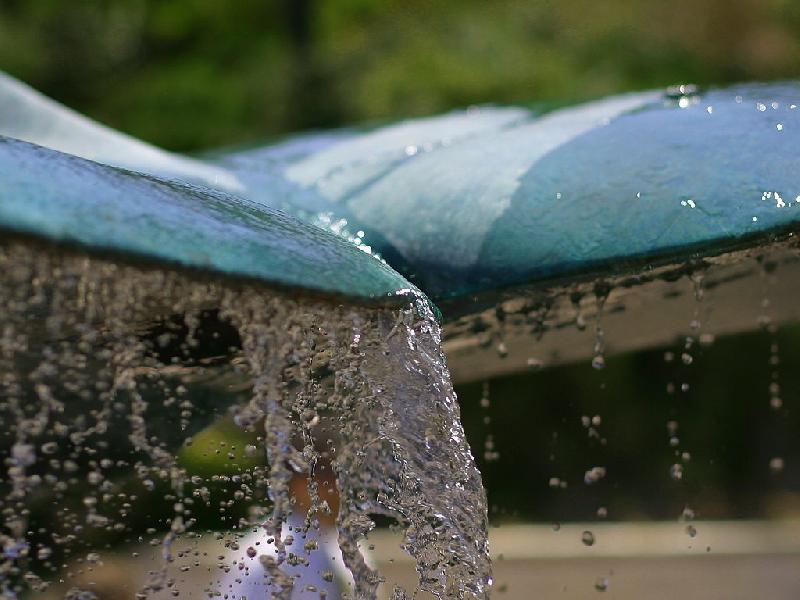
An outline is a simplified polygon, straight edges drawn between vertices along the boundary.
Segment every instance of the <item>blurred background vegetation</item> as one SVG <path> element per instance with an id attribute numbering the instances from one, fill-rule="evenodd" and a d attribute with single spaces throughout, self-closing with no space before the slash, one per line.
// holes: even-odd
<path id="1" fill-rule="evenodd" d="M 1 0 L 0 5 L 0 68 L 64 103 L 107 124 L 169 149 L 188 151 L 258 140 L 296 130 L 435 113 L 473 103 L 501 103 L 583 99 L 617 92 L 687 82 L 708 84 L 796 77 L 800 55 L 800 3 L 793 0 L 435 0 L 85 0 Z"/>
<path id="2" fill-rule="evenodd" d="M 702 519 L 799 518 L 800 506 L 800 326 L 792 324 L 771 333 L 759 331 L 719 337 L 710 345 L 695 345 L 690 366 L 680 360 L 686 338 L 677 336 L 674 345 L 608 357 L 606 369 L 594 370 L 588 361 L 488 381 L 489 409 L 481 407 L 482 382 L 458 387 L 464 425 L 483 476 L 495 521 L 569 521 L 590 519 L 598 514 L 610 520 L 658 520 L 679 518 L 687 505 Z M 772 381 L 780 382 L 783 404 L 779 410 L 771 408 L 769 388 Z M 598 466 L 605 468 L 607 476 L 587 485 L 585 473 Z M 483 446 L 490 434 L 499 458 L 488 461 Z M 780 361 L 770 365 L 770 347 L 777 343 Z M 670 472 L 674 463 L 682 466 L 682 477 L 674 478 Z M 781 468 L 770 468 L 777 456 Z M 742 315 L 743 322 L 754 315 Z"/>
<path id="3" fill-rule="evenodd" d="M 253 142 L 294 131 L 430 114 L 475 103 L 533 103 L 578 100 L 619 92 L 689 82 L 712 85 L 748 80 L 797 78 L 800 61 L 800 3 L 795 0 L 230 0 L 0 0 L 0 68 L 65 104 L 111 126 L 172 150 L 191 151 Z M 790 326 L 778 334 L 786 351 L 780 371 L 787 391 L 782 412 L 768 410 L 770 335 L 755 333 L 722 340 L 698 356 L 690 373 L 682 374 L 663 361 L 664 349 L 611 358 L 602 374 L 594 371 L 588 362 L 490 382 L 493 406 L 490 427 L 484 424 L 480 384 L 459 388 L 466 428 L 486 479 L 495 517 L 543 520 L 593 518 L 599 507 L 608 507 L 609 518 L 676 518 L 689 502 L 708 517 L 751 517 L 800 512 L 799 415 L 794 409 L 800 384 L 800 329 Z M 677 460 L 665 424 L 672 419 L 680 420 L 682 446 L 693 448 L 692 471 L 679 485 L 669 479 L 669 466 Z M 610 475 L 596 486 L 583 486 L 583 472 L 598 464 L 607 467 Z M 483 460 L 483 443 L 493 430 L 501 459 L 488 463 Z M 666 382 L 691 380 L 691 394 L 667 394 Z M 590 435 L 581 418 L 601 415 L 600 437 Z M 773 455 L 786 458 L 786 469 L 777 475 L 767 467 Z M 571 482 L 567 490 L 549 485 L 553 476 Z M 186 456 L 198 473 L 205 466 Z"/>

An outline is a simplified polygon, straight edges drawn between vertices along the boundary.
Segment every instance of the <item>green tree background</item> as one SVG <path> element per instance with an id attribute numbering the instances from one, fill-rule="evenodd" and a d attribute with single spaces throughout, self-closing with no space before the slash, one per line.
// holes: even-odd
<path id="1" fill-rule="evenodd" d="M 797 77 L 800 54 L 800 4 L 792 0 L 275 0 L 4 0 L 0 1 L 0 67 L 72 107 L 110 125 L 170 149 L 188 151 L 259 140 L 297 130 L 435 113 L 469 104 L 576 100 L 617 92 L 686 82 L 713 84 Z"/>

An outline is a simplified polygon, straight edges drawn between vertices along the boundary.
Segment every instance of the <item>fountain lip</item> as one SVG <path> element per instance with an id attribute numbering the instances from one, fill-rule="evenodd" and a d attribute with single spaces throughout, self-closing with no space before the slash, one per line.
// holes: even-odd
<path id="1" fill-rule="evenodd" d="M 53 229 L 50 214 L 24 227 L 25 207 L 6 220 L 0 205 L 0 228 L 38 235 L 108 252 L 114 250 L 236 278 L 264 281 L 270 286 L 375 304 L 400 304 L 423 289 L 426 304 L 440 320 L 450 321 L 523 291 L 550 288 L 601 277 L 634 277 L 648 269 L 745 248 L 797 228 L 800 196 L 792 158 L 800 130 L 797 82 L 742 83 L 720 88 L 689 85 L 619 95 L 574 105 L 536 106 L 486 106 L 373 127 L 306 133 L 286 137 L 265 146 L 209 153 L 202 161 L 168 153 L 94 122 L 42 96 L 24 84 L 0 72 L 0 131 L 58 151 L 90 159 L 102 178 L 127 177 L 216 205 L 206 211 L 229 227 L 233 212 L 291 224 L 297 239 L 284 242 L 296 256 L 305 250 L 295 242 L 309 239 L 319 253 L 300 273 L 285 261 L 259 260 L 259 251 L 238 255 L 250 243 L 218 232 L 198 253 L 196 239 L 149 241 L 141 223 L 142 240 L 130 240 L 129 224 L 118 224 L 119 237 L 95 235 L 106 223 L 70 223 L 68 232 Z M 173 223 L 172 231 L 183 234 L 190 223 Z M 362 261 L 358 248 L 382 257 Z M 152 220 L 161 227 L 162 216 L 151 206 Z M 51 208 L 61 208 L 58 194 L 52 191 Z M 193 216 L 194 208 L 183 206 L 179 212 Z"/>
<path id="2" fill-rule="evenodd" d="M 93 246 L 66 239 L 56 239 L 38 233 L 7 228 L 0 223 L 0 248 L 7 244 L 17 243 L 37 250 L 65 255 L 70 254 L 104 259 L 119 265 L 134 267 L 146 271 L 171 271 L 184 275 L 195 282 L 224 282 L 228 288 L 237 289 L 245 286 L 262 289 L 272 295 L 277 295 L 334 305 L 345 305 L 367 308 L 402 309 L 422 298 L 438 320 L 442 321 L 442 312 L 429 298 L 416 288 L 407 288 L 377 296 L 348 295 L 340 292 L 291 285 L 250 275 L 217 271 L 207 266 L 186 264 L 143 253 L 130 252 L 111 246 Z"/>
<path id="3" fill-rule="evenodd" d="M 791 223 L 769 230 L 749 233 L 738 237 L 713 239 L 686 246 L 660 248 L 653 252 L 634 255 L 622 255 L 593 262 L 566 264 L 555 270 L 537 277 L 511 283 L 489 290 L 478 290 L 467 293 L 455 293 L 435 297 L 442 314 L 441 320 L 445 325 L 495 307 L 509 300 L 552 296 L 554 292 L 589 286 L 604 282 L 613 282 L 613 287 L 629 288 L 648 283 L 656 279 L 673 280 L 703 268 L 710 262 L 717 263 L 741 260 L 742 253 L 753 251 L 765 251 L 766 246 L 784 243 L 797 245 L 800 241 L 800 224 Z"/>
<path id="4" fill-rule="evenodd" d="M 260 202 L 276 202 L 293 213 L 311 215 L 328 212 L 354 230 L 363 231 L 364 240 L 440 305 L 448 321 L 484 302 L 522 288 L 539 288 L 601 276 L 634 275 L 641 270 L 745 247 L 797 228 L 800 198 L 793 160 L 800 124 L 798 85 L 792 81 L 738 84 L 722 87 L 685 85 L 612 97 L 572 106 L 563 105 L 541 112 L 503 114 L 504 107 L 488 107 L 455 118 L 453 114 L 401 122 L 365 132 L 304 134 L 246 152 L 217 156 L 216 163 L 240 175 L 246 187 L 265 191 Z M 491 158 L 505 147 L 530 163 L 503 175 Z"/>
<path id="5" fill-rule="evenodd" d="M 409 302 L 402 292 L 417 289 L 383 262 L 337 236 L 284 213 L 225 192 L 97 163 L 16 139 L 0 136 L 0 232 L 33 240 L 123 258 L 143 264 L 159 264 L 241 281 L 258 282 L 275 289 L 364 304 L 397 305 Z"/>

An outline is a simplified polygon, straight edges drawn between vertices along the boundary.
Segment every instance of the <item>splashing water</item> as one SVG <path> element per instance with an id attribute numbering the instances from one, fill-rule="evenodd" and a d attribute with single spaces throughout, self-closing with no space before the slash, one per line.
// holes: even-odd
<path id="1" fill-rule="evenodd" d="M 105 549 L 142 541 L 145 530 L 164 558 L 138 592 L 137 598 L 154 597 L 167 590 L 177 596 L 181 586 L 170 571 L 185 558 L 177 543 L 202 537 L 204 524 L 196 515 L 214 493 L 228 492 L 219 502 L 233 551 L 254 528 L 272 540 L 271 552 L 248 546 L 247 558 L 259 557 L 272 597 L 291 599 L 296 581 L 288 568 L 299 561 L 287 522 L 295 509 L 290 489 L 294 476 L 307 476 L 311 507 L 295 534 L 312 539 L 321 515 L 330 509 L 318 492 L 315 474 L 328 463 L 335 476 L 339 507 L 336 522 L 341 556 L 352 577 L 354 598 L 376 598 L 381 578 L 360 551 L 359 543 L 374 527 L 376 514 L 393 518 L 404 531 L 403 549 L 415 559 L 420 588 L 440 598 L 486 598 L 490 585 L 485 494 L 459 419 L 459 410 L 440 346 L 440 329 L 426 301 L 409 292 L 400 309 L 345 306 L 309 298 L 290 297 L 245 281 L 221 283 L 197 274 L 125 264 L 18 241 L 0 243 L 0 379 L 0 447 L 7 467 L 0 494 L 2 512 L 0 598 L 16 598 L 53 587 L 51 581 L 64 578 L 70 588 L 64 597 L 93 597 L 91 592 L 74 586 L 61 566 L 76 561 L 89 570 L 102 563 Z M 178 457 L 196 434 L 227 415 L 243 430 L 258 433 L 264 450 L 250 445 L 229 454 L 236 476 L 193 477 Z M 150 516 L 161 503 L 169 506 L 170 517 L 159 521 Z M 234 520 L 236 503 L 248 505 L 250 517 Z M 209 490 L 209 480 L 223 483 L 225 490 Z M 258 454 L 266 455 L 267 465 L 252 464 Z M 239 592 L 232 588 L 218 591 L 234 599 Z M 217 581 L 208 582 L 209 591 L 224 585 Z M 307 552 L 322 552 L 309 540 Z M 406 597 L 406 590 L 396 589 L 395 598 Z"/>

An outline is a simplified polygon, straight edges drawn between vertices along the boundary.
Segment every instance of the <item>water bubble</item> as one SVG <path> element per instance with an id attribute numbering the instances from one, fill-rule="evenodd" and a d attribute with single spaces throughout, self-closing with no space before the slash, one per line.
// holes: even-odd
<path id="1" fill-rule="evenodd" d="M 36 454 L 33 445 L 26 443 L 20 443 L 18 442 L 11 447 L 11 456 L 15 464 L 21 467 L 28 467 L 33 465 L 36 461 Z"/>
<path id="2" fill-rule="evenodd" d="M 76 587 L 73 587 L 68 590 L 64 597 L 64 600 L 99 600 L 97 595 L 90 591 L 81 589 Z M 146 600 L 146 596 L 142 597 L 137 594 L 136 600 Z"/>
<path id="3" fill-rule="evenodd" d="M 41 449 L 42 453 L 46 455 L 50 455 L 55 454 L 58 450 L 58 444 L 52 441 L 41 445 Z"/>
<path id="4" fill-rule="evenodd" d="M 595 327 L 595 341 L 593 350 L 592 367 L 598 370 L 605 368 L 606 364 L 604 353 L 605 353 L 605 334 L 602 323 L 603 314 L 606 301 L 610 292 L 610 288 L 606 285 L 602 283 L 595 284 L 595 302 L 596 306 Z"/>
<path id="5" fill-rule="evenodd" d="M 589 530 L 584 530 L 581 536 L 581 541 L 585 546 L 590 547 L 594 545 L 596 541 L 595 536 L 593 532 Z"/>
<path id="6" fill-rule="evenodd" d="M 584 479 L 584 484 L 589 485 L 596 483 L 601 479 L 605 477 L 606 473 L 605 467 L 600 466 L 596 466 L 585 472 Z"/>
<path id="7" fill-rule="evenodd" d="M 699 337 L 699 343 L 703 346 L 710 346 L 714 343 L 715 339 L 715 335 L 710 333 L 702 333 Z"/>

